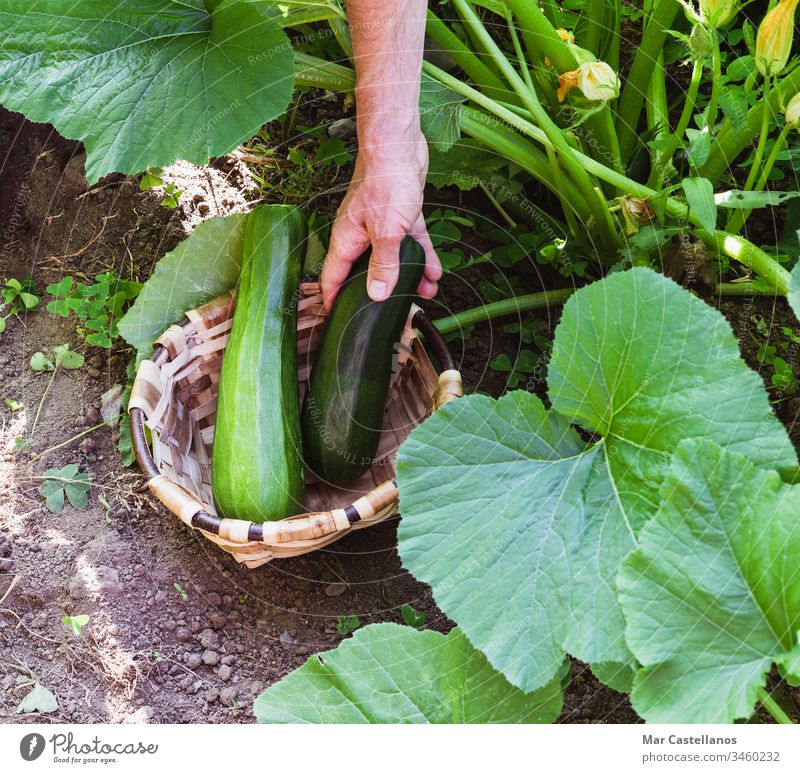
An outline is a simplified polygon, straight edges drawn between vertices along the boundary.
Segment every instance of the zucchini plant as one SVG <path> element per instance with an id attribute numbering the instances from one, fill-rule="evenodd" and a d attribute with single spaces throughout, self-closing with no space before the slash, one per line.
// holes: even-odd
<path id="1" fill-rule="evenodd" d="M 749 717 L 758 701 L 781 722 L 787 718 L 763 687 L 773 663 L 791 684 L 800 684 L 800 574 L 795 557 L 800 539 L 800 487 L 782 481 L 798 476 L 798 457 L 784 429 L 772 413 L 762 381 L 744 364 L 727 321 L 715 310 L 655 271 L 640 268 L 614 274 L 573 294 L 556 332 L 548 378 L 550 408 L 528 391 L 511 391 L 499 400 L 473 394 L 445 406 L 411 433 L 398 454 L 400 504 L 399 551 L 405 568 L 431 586 L 436 602 L 508 685 L 533 698 L 553 688 L 567 652 L 590 663 L 597 678 L 619 691 L 632 691 L 633 706 L 645 720 L 661 722 L 726 722 Z M 259 697 L 254 710 L 261 721 L 353 721 L 364 675 L 346 645 L 313 660 Z M 360 643 L 370 655 L 355 658 L 359 664 L 387 657 L 386 640 L 363 629 Z M 400 706 L 379 715 L 381 721 L 408 721 Z M 324 712 L 313 708 L 326 693 L 337 697 Z M 503 721 L 530 721 L 519 708 Z M 428 672 L 418 679 L 435 682 L 442 675 Z"/>

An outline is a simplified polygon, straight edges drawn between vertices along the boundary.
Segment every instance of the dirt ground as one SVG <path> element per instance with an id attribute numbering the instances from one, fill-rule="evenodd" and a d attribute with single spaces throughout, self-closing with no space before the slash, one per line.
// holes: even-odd
<path id="1" fill-rule="evenodd" d="M 0 599 L 10 590 L 0 605 L 0 722 L 253 722 L 252 701 L 263 689 L 303 663 L 310 654 L 334 647 L 343 639 L 336 626 L 339 615 L 357 615 L 362 623 L 402 620 L 397 608 L 405 602 L 426 613 L 429 627 L 444 632 L 452 625 L 434 605 L 429 589 L 402 569 L 395 549 L 396 521 L 356 533 L 323 551 L 248 571 L 211 543 L 194 534 L 140 489 L 145 480 L 136 468 L 122 468 L 115 446 L 117 430 L 108 426 L 40 456 L 100 422 L 100 397 L 109 387 L 124 383 L 129 350 L 86 347 L 75 331 L 75 322 L 38 310 L 21 320 L 11 319 L 0 344 Z M 247 167 L 233 157 L 205 169 L 179 164 L 168 172 L 184 194 L 176 211 L 162 207 L 156 195 L 119 176 L 87 189 L 80 145 L 62 140 L 47 126 L 30 124 L 0 109 L 0 278 L 31 275 L 41 289 L 65 275 L 92 275 L 113 267 L 122 277 L 145 280 L 157 260 L 205 218 L 248 209 L 257 194 Z M 625 697 L 602 686 L 582 664 L 575 662 L 561 722 L 638 722 Z M 464 344 L 453 345 L 468 387 L 499 395 L 505 381 L 488 366 L 499 351 L 513 352 L 515 343 L 500 323 L 478 329 Z M 78 512 L 67 504 L 59 514 L 49 513 L 37 491 L 44 470 L 74 462 L 91 474 L 93 485 L 88 508 Z M 46 398 L 29 448 L 15 451 L 15 437 L 28 437 L 50 374 L 33 373 L 27 365 L 33 352 L 66 343 L 86 354 L 86 367 L 58 374 Z M 58 711 L 29 717 L 13 713 L 35 681 L 56 694 Z M 474 303 L 456 278 L 446 285 L 433 313 L 437 317 Z M 80 637 L 60 622 L 63 615 L 91 616 Z M 752 326 L 751 316 L 730 301 L 726 313 Z M 554 327 L 559 310 L 541 312 L 544 333 Z M 798 405 L 786 402 L 782 419 L 794 427 Z M 5 397 L 23 402 L 24 410 L 13 413 L 1 407 Z M 453 205 L 432 190 L 430 207 Z"/>

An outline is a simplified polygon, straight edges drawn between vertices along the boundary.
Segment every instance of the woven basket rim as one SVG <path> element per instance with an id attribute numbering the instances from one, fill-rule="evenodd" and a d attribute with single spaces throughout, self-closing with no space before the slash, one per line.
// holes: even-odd
<path id="1" fill-rule="evenodd" d="M 138 466 L 148 478 L 148 487 L 174 514 L 188 507 L 192 510 L 190 518 L 181 518 L 195 530 L 218 536 L 223 523 L 232 520 L 207 511 L 201 500 L 178 483 L 164 476 L 154 461 L 145 433 L 145 413 L 140 407 L 131 407 L 129 412 L 133 450 Z M 455 367 L 453 358 L 442 335 L 420 308 L 411 316 L 411 326 L 425 337 L 425 347 L 431 351 L 440 364 L 440 381 L 445 374 L 458 384 L 451 396 L 460 396 L 460 374 Z M 338 523 L 336 531 L 345 529 L 361 520 L 364 500 L 373 496 L 377 501 L 368 505 L 384 507 L 397 499 L 396 480 L 391 480 L 379 485 L 350 505 L 334 512 Z M 273 530 L 270 525 L 286 524 L 293 521 L 320 520 L 331 513 L 303 512 L 289 518 L 261 523 L 245 520 L 235 520 L 244 542 L 266 543 L 265 529 Z M 169 352 L 163 344 L 156 343 L 149 361 L 156 363 L 166 354 L 170 358 Z M 194 323 L 186 318 L 175 326 L 185 329 Z M 169 488 L 162 496 L 161 487 Z M 224 293 L 217 298 L 224 298 L 228 293 Z M 138 373 L 133 383 L 138 380 Z"/>

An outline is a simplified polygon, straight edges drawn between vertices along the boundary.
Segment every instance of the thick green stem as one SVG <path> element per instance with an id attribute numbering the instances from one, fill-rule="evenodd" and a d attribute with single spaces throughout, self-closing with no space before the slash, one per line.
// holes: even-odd
<path id="1" fill-rule="evenodd" d="M 662 51 L 657 58 L 652 75 L 648 83 L 646 97 L 646 108 L 648 129 L 654 131 L 654 137 L 658 138 L 669 130 L 669 111 L 667 103 L 665 75 Z"/>
<path id="2" fill-rule="evenodd" d="M 735 125 L 729 118 L 723 122 L 714 140 L 709 157 L 700 170 L 700 175 L 715 182 L 719 179 L 745 148 L 750 145 L 760 129 L 762 116 L 762 105 L 760 101 L 750 109 L 743 120 Z M 800 67 L 795 67 L 792 71 L 782 78 L 779 84 L 771 90 L 768 102 L 773 113 L 779 112 L 780 106 L 800 91 Z"/>
<path id="3" fill-rule="evenodd" d="M 495 302 L 463 311 L 433 322 L 441 334 L 446 334 L 455 332 L 474 324 L 523 312 L 563 304 L 575 290 L 575 288 L 566 288 L 519 296 Z M 716 287 L 719 296 L 736 296 L 775 295 L 766 291 L 754 289 L 750 283 L 720 283 Z"/>
<path id="4" fill-rule="evenodd" d="M 287 2 L 283 13 L 276 16 L 276 22 L 282 27 L 290 27 L 337 18 L 345 19 L 345 12 L 338 3 L 323 4 L 315 3 L 297 3 Z"/>
<path id="5" fill-rule="evenodd" d="M 489 96 L 495 99 L 506 100 L 516 100 L 516 97 L 502 82 L 433 12 L 428 11 L 426 27 L 426 31 L 437 45 L 450 56 L 469 78 Z"/>
<path id="6" fill-rule="evenodd" d="M 543 57 L 547 57 L 558 73 L 563 73 L 577 68 L 577 60 L 574 54 L 567 44 L 563 41 L 555 28 L 546 15 L 541 12 L 537 4 L 528 0 L 507 0 L 507 4 L 518 21 L 527 49 L 530 62 L 535 65 L 539 65 Z"/>
<path id="7" fill-rule="evenodd" d="M 654 57 L 662 50 L 669 29 L 680 7 L 678 0 L 658 0 L 647 22 L 642 40 L 637 50 L 618 103 L 616 125 L 622 159 L 630 157 L 636 140 L 636 134 L 647 85 L 653 69 Z"/>
<path id="8" fill-rule="evenodd" d="M 572 287 L 516 297 L 495 302 L 471 309 L 434 321 L 434 324 L 441 334 L 456 332 L 468 326 L 492 319 L 521 313 L 527 311 L 563 304 L 574 291 Z"/>
<path id="9" fill-rule="evenodd" d="M 331 31 L 342 49 L 348 60 L 353 61 L 353 47 L 349 27 L 346 21 L 339 17 L 334 17 L 328 21 Z"/>
<path id="10" fill-rule="evenodd" d="M 663 149 L 651 173 L 650 182 L 651 186 L 659 190 L 663 185 L 665 177 L 665 171 L 671 163 L 673 155 L 682 141 L 694 111 L 702 75 L 702 63 L 700 59 L 695 59 L 691 79 L 685 98 L 682 111 L 674 133 L 671 137 L 668 146 Z"/>
<path id="11" fill-rule="evenodd" d="M 519 95 L 524 105 L 531 113 L 559 155 L 559 160 L 567 173 L 586 197 L 593 215 L 603 248 L 608 251 L 616 251 L 619 244 L 619 237 L 614 228 L 608 229 L 608 208 L 606 202 L 593 195 L 594 185 L 585 170 L 578 162 L 562 131 L 550 118 L 539 102 L 535 92 L 530 90 L 488 33 L 471 7 L 465 0 L 453 0 L 453 3 L 465 21 L 481 39 L 486 49 L 491 53 L 505 77 Z M 549 23 L 537 8 L 536 13 L 550 29 Z"/>
<path id="12" fill-rule="evenodd" d="M 766 690 L 766 689 L 760 686 L 757 690 L 757 697 L 762 706 L 772 717 L 778 724 L 795 724 L 791 719 Z"/>
<path id="13" fill-rule="evenodd" d="M 768 96 L 769 86 L 769 77 L 764 81 L 764 91 L 762 97 L 762 118 L 760 128 L 758 141 L 753 161 L 744 185 L 744 191 L 751 190 L 761 169 L 761 163 L 766 146 L 766 143 L 769 135 L 771 112 Z"/>
<path id="14" fill-rule="evenodd" d="M 558 150 L 543 130 L 495 102 L 467 84 L 426 62 L 423 67 L 428 74 L 494 115 L 487 115 L 467 107 L 462 108 L 462 127 L 465 133 L 482 141 L 505 155 L 513 149 L 513 155 L 506 156 L 527 169 L 550 187 L 557 184 L 561 189 L 577 214 L 586 202 L 567 176 L 557 181 L 552 180 L 546 156 L 529 142 L 498 122 L 493 116 L 499 118 L 535 141 Z M 784 296 L 788 290 L 788 272 L 767 254 L 745 240 L 719 230 L 714 236 L 705 234 L 721 251 L 758 272 Z M 338 91 L 352 90 L 354 83 L 352 69 L 331 64 L 312 56 L 295 53 L 298 76 L 302 82 Z M 646 199 L 656 195 L 656 191 L 635 181 L 576 150 L 570 149 L 578 163 L 590 174 L 615 186 L 627 194 L 640 199 Z M 684 203 L 675 198 L 668 198 L 666 204 L 667 214 L 677 219 L 687 220 L 700 227 L 699 222 Z M 593 188 L 591 198 L 597 199 Z"/>
<path id="15" fill-rule="evenodd" d="M 758 141 L 751 166 L 743 187 L 744 191 L 752 190 L 761 171 L 761 165 L 768 138 L 770 127 L 771 112 L 768 95 L 769 91 L 770 78 L 767 77 L 764 82 L 761 107 L 761 121 Z M 737 210 L 731 218 L 727 226 L 728 231 L 735 234 L 739 232 L 746 221 L 749 211 Z"/>
<path id="16" fill-rule="evenodd" d="M 758 288 L 751 282 L 733 282 L 729 283 L 718 283 L 717 290 L 718 295 L 727 297 L 736 296 L 764 296 L 775 297 L 775 291 L 771 289 L 767 290 Z"/>
<path id="17" fill-rule="evenodd" d="M 616 73 L 619 69 L 619 59 L 621 12 L 621 5 L 620 0 L 610 0 L 606 3 L 603 27 L 603 33 L 600 46 L 597 52 L 599 59 L 608 63 Z"/>
<path id="18" fill-rule="evenodd" d="M 295 69 L 295 83 L 299 85 L 325 89 L 338 92 L 354 90 L 355 85 L 355 75 L 351 68 L 324 60 L 314 56 L 297 51 L 294 53 Z"/>
<path id="19" fill-rule="evenodd" d="M 719 230 L 712 234 L 702 229 L 695 229 L 694 233 L 711 247 L 750 268 L 758 274 L 781 295 L 787 296 L 789 287 L 789 272 L 765 252 L 740 236 Z"/>
<path id="20" fill-rule="evenodd" d="M 710 29 L 709 33 L 712 43 L 712 87 L 709 101 L 706 113 L 706 126 L 709 133 L 713 136 L 713 131 L 716 124 L 722 79 L 721 68 L 720 38 L 719 33 L 714 29 Z"/>
<path id="21" fill-rule="evenodd" d="M 600 42 L 606 3 L 605 0 L 588 0 L 588 12 L 585 12 L 586 23 L 584 29 L 583 37 L 580 43 L 581 47 L 596 54 L 600 49 Z"/>
<path id="22" fill-rule="evenodd" d="M 788 134 L 794 127 L 785 125 L 775 143 L 764 165 L 759 179 L 753 189 L 755 191 L 762 191 L 766 186 L 770 174 L 773 168 L 778 156 L 785 146 L 786 138 Z M 753 210 L 736 210 L 736 212 L 729 223 L 727 230 L 733 233 L 738 233 L 744 225 Z"/>
<path id="23" fill-rule="evenodd" d="M 522 167 L 551 190 L 574 211 L 578 218 L 585 224 L 589 219 L 590 213 L 587 203 L 571 180 L 562 175 L 554 178 L 546 155 L 535 146 L 488 115 L 469 107 L 463 107 L 461 127 L 465 134 L 478 140 L 499 154 Z"/>

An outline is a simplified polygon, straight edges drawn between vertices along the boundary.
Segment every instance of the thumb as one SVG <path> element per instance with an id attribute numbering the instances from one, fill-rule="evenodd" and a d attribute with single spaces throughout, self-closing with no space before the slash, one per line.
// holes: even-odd
<path id="1" fill-rule="evenodd" d="M 369 265 L 367 287 L 370 298 L 375 301 L 382 301 L 390 296 L 397 282 L 399 271 L 399 247 L 403 237 L 397 236 L 374 238 L 372 244 L 372 253 Z"/>

